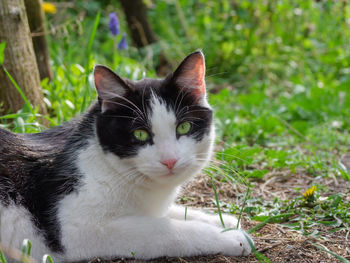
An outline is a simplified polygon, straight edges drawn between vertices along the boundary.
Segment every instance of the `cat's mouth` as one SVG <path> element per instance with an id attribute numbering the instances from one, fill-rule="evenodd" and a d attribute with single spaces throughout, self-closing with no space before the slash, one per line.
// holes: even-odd
<path id="1" fill-rule="evenodd" d="M 168 173 L 167 173 L 163 176 L 167 177 L 174 176 L 177 174 L 172 170 L 169 170 Z"/>

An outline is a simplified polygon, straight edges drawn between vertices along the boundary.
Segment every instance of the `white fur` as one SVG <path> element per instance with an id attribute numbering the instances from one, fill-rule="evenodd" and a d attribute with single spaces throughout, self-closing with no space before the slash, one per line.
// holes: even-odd
<path id="1" fill-rule="evenodd" d="M 29 213 L 26 209 L 13 205 L 6 207 L 0 205 L 0 240 L 5 249 L 5 251 L 14 248 L 19 249 L 22 247 L 22 243 L 24 239 L 28 239 L 34 244 L 32 248 L 32 253 L 31 253 L 34 258 L 40 259 L 45 253 L 49 252 L 47 248 L 41 235 L 38 235 L 37 231 L 34 227 Z M 20 256 L 20 251 L 19 253 L 12 256 Z"/>
<path id="2" fill-rule="evenodd" d="M 172 205 L 180 185 L 199 172 L 206 164 L 213 146 L 214 134 L 214 129 L 199 143 L 185 135 L 176 140 L 176 119 L 173 111 L 168 111 L 162 102 L 154 98 L 151 119 L 154 144 L 141 149 L 136 157 L 121 159 L 111 153 L 104 153 L 96 139 L 90 140 L 88 148 L 78 153 L 77 166 L 83 175 L 82 184 L 79 190 L 65 197 L 59 204 L 59 221 L 62 228 L 62 241 L 66 253 L 59 255 L 54 255 L 55 262 L 84 260 L 98 256 L 106 258 L 135 256 L 137 258 L 147 259 L 165 256 L 189 256 L 216 253 L 223 253 L 227 255 L 246 255 L 250 253 L 250 247 L 243 231 L 237 230 L 222 232 L 221 224 L 218 216 L 208 215 L 197 210 L 189 210 L 186 221 L 184 215 L 184 208 Z M 14 244 L 17 248 L 23 238 L 30 238 L 33 242 L 34 255 L 38 260 L 40 255 L 48 252 L 42 240 L 36 235 L 24 209 L 17 208 L 13 210 L 8 209 L 5 216 L 7 224 L 12 226 L 10 230 L 1 225 L 2 240 L 8 240 L 14 231 Z M 169 174 L 168 168 L 161 164 L 162 159 L 173 158 L 179 159 L 173 168 L 173 174 Z M 232 217 L 225 217 L 226 227 L 236 226 L 237 221 Z M 20 218 L 18 223 L 12 223 L 15 217 Z"/>

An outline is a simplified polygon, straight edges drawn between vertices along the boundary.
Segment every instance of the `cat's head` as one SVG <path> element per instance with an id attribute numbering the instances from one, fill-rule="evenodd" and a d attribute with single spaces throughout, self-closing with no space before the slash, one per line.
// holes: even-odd
<path id="1" fill-rule="evenodd" d="M 97 136 L 105 154 L 109 156 L 113 154 L 116 159 L 116 165 L 122 163 L 134 170 L 137 174 L 142 175 L 154 182 L 165 184 L 179 184 L 198 172 L 206 163 L 211 154 L 214 137 L 214 129 L 212 119 L 212 111 L 206 99 L 205 70 L 205 62 L 203 54 L 198 51 L 187 56 L 175 71 L 164 79 L 145 79 L 138 81 L 132 81 L 123 79 L 105 66 L 96 66 L 94 72 L 95 84 L 98 94 L 98 98 L 101 112 L 97 118 Z"/>

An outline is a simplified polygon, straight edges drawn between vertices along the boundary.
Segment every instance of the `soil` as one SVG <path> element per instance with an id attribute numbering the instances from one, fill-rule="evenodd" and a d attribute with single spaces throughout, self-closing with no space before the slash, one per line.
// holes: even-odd
<path id="1" fill-rule="evenodd" d="M 341 262 L 334 257 L 313 246 L 310 242 L 321 246 L 349 260 L 350 260 L 350 233 L 340 231 L 333 233 L 328 232 L 323 236 L 323 240 L 304 236 L 297 231 L 293 231 L 279 224 L 267 224 L 252 234 L 257 250 L 264 255 L 272 262 L 301 262 L 299 263 Z M 264 180 L 255 182 L 253 196 L 262 197 L 266 200 L 272 200 L 276 197 L 280 199 L 286 199 L 295 197 L 308 188 L 311 184 L 322 183 L 328 190 L 323 194 L 328 195 L 341 192 L 345 194 L 346 201 L 350 203 L 350 182 L 340 177 L 322 178 L 307 176 L 302 170 L 292 175 L 288 171 L 284 172 L 278 171 L 267 175 Z M 206 175 L 200 175 L 185 186 L 177 202 L 189 206 L 198 207 L 215 210 L 216 204 L 213 190 L 211 185 L 211 181 Z M 156 263 L 166 262 L 177 263 L 193 263 L 197 262 L 214 263 L 225 262 L 229 263 L 240 262 L 259 262 L 253 254 L 248 257 L 228 257 L 221 254 L 186 258 L 172 258 L 166 257 L 148 261 L 144 261 L 129 259 L 117 259 L 113 261 L 104 261 L 97 258 L 89 262 L 92 263 L 110 263 L 114 262 L 137 263 L 147 262 Z M 244 187 L 226 182 L 221 182 L 215 184 L 221 202 L 231 203 L 235 203 L 235 199 L 245 191 Z M 242 219 L 242 229 L 249 229 L 260 223 L 256 221 L 249 221 Z M 318 224 L 316 228 L 322 230 Z M 302 190 L 294 190 L 298 188 Z"/>

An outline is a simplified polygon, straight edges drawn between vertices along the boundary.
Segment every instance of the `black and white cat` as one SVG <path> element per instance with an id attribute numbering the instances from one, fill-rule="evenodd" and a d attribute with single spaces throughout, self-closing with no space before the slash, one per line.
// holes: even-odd
<path id="1" fill-rule="evenodd" d="M 164 79 L 145 79 L 135 82 L 121 78 L 104 66 L 95 66 L 94 75 L 98 99 L 85 114 L 64 125 L 36 134 L 15 134 L 0 128 L 0 241 L 7 246 L 19 248 L 23 239 L 28 238 L 33 242 L 32 254 L 38 260 L 44 253 L 50 253 L 56 262 L 79 261 L 99 256 L 104 258 L 129 257 L 148 259 L 164 256 L 189 256 L 219 253 L 236 256 L 249 254 L 251 249 L 245 233 L 240 230 L 222 232 L 221 224 L 218 216 L 189 209 L 185 221 L 185 208 L 173 204 L 180 186 L 199 172 L 207 163 L 212 151 L 214 136 L 214 128 L 212 120 L 212 111 L 206 99 L 205 86 L 205 62 L 202 52 L 196 52 L 189 55 L 180 65 L 175 72 Z M 237 220 L 233 217 L 225 215 L 226 227 L 236 227 Z"/>

